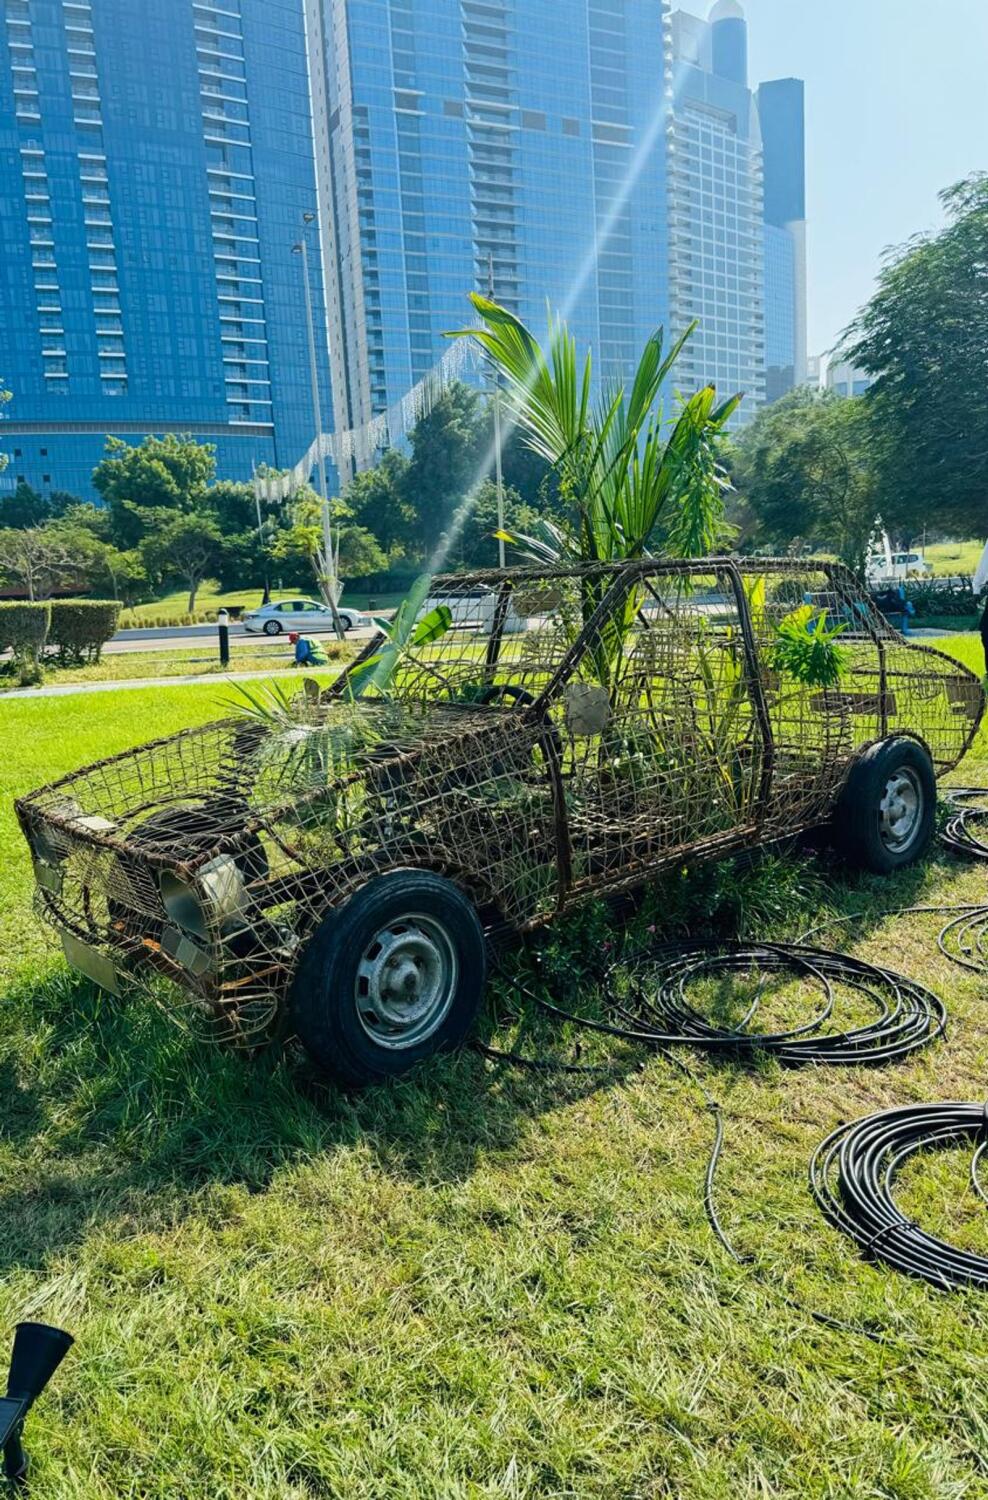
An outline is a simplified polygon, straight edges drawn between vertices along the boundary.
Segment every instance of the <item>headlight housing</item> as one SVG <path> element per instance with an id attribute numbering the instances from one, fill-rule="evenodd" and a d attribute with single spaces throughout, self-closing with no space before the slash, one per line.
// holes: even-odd
<path id="1" fill-rule="evenodd" d="M 214 930 L 242 924 L 248 905 L 248 900 L 244 878 L 235 860 L 230 855 L 218 855 L 199 870 L 194 881 L 190 881 L 170 871 L 164 871 L 159 878 L 159 889 L 166 913 L 181 933 L 206 941 Z"/>

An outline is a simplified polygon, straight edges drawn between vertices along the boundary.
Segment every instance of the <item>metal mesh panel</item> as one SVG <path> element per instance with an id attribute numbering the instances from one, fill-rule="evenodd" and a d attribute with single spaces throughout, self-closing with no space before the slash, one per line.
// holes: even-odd
<path id="1" fill-rule="evenodd" d="M 38 907 L 46 920 L 175 1007 L 195 1005 L 218 1035 L 251 1043 L 275 1027 L 304 947 L 329 912 L 375 874 L 409 866 L 436 871 L 461 884 L 489 920 L 518 930 L 541 923 L 586 892 L 631 885 L 667 863 L 782 837 L 829 816 L 855 756 L 873 741 L 901 731 L 922 738 L 940 770 L 955 764 L 972 740 L 984 707 L 979 683 L 965 669 L 935 651 L 909 644 L 886 623 L 838 565 L 727 559 L 495 573 L 437 579 L 419 617 L 440 622 L 397 649 L 378 639 L 324 693 L 300 694 L 297 709 L 209 725 L 104 761 L 22 799 L 18 808 L 38 871 Z M 780 629 L 805 612 L 839 626 L 845 670 L 828 687 L 809 685 L 779 664 Z"/>

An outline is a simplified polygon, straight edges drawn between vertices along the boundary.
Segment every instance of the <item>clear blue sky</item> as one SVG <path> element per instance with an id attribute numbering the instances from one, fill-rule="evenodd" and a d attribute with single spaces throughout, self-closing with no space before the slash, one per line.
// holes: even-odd
<path id="1" fill-rule="evenodd" d="M 883 248 L 942 222 L 936 192 L 976 169 L 988 169 L 988 0 L 746 0 L 752 82 L 793 75 L 806 80 L 809 244 L 809 348 L 811 355 L 825 351 L 870 293 Z M 685 0 L 684 8 L 705 16 L 707 8 L 698 0 Z"/>

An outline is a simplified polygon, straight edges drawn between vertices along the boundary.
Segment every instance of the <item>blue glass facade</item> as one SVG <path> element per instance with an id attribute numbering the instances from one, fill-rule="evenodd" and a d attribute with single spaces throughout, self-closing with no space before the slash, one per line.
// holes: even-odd
<path id="1" fill-rule="evenodd" d="M 246 479 L 254 463 L 292 464 L 313 436 L 301 267 L 290 249 L 316 199 L 301 0 L 5 0 L 0 28 L 0 318 L 5 380 L 14 394 L 0 427 L 0 445 L 12 458 L 0 483 L 11 489 L 21 476 L 39 489 L 62 488 L 86 496 L 108 432 L 136 443 L 147 432 L 183 432 L 216 444 L 219 475 Z M 311 267 L 319 330 L 323 329 L 320 259 L 313 225 Z M 329 361 L 319 332 L 324 425 L 330 425 Z"/>
<path id="2" fill-rule="evenodd" d="M 741 391 L 745 398 L 731 425 L 742 426 L 765 400 L 765 263 L 761 173 L 761 143 L 757 111 L 747 80 L 747 47 L 745 25 L 737 0 L 717 0 L 710 25 L 680 12 L 673 27 L 675 65 L 674 112 L 668 139 L 672 233 L 671 273 L 673 325 L 678 331 L 696 319 L 700 325 L 684 355 L 679 377 L 687 390 L 711 383 L 722 397 Z"/>
<path id="3" fill-rule="evenodd" d="M 310 58 L 322 60 L 313 77 L 313 105 L 337 418 L 355 427 L 386 409 L 434 365 L 446 346 L 442 334 L 471 320 L 467 292 L 493 284 L 495 296 L 540 331 L 546 326 L 546 302 L 565 313 L 581 347 L 593 345 L 598 375 L 626 375 L 649 332 L 668 319 L 665 123 L 667 114 L 668 8 L 664 0 L 306 0 Z"/>
<path id="4" fill-rule="evenodd" d="M 742 390 L 746 398 L 734 421 L 737 426 L 752 418 L 759 405 L 772 402 L 807 379 L 804 85 L 795 78 L 768 82 L 751 92 L 748 81 L 747 25 L 741 0 L 715 0 L 706 22 L 684 11 L 674 14 L 675 108 L 670 137 L 670 209 L 673 228 L 671 267 L 673 321 L 677 327 L 695 317 L 701 325 L 682 368 L 690 383 L 711 380 L 719 389 Z"/>
<path id="5" fill-rule="evenodd" d="M 795 78 L 767 82 L 758 89 L 758 106 L 763 146 L 763 161 L 766 274 L 766 396 L 771 402 L 807 379 L 806 327 L 806 212 L 804 84 Z"/>
<path id="6" fill-rule="evenodd" d="M 785 229 L 765 223 L 765 294 L 766 316 L 765 328 L 766 400 L 771 403 L 793 388 L 795 381 L 795 272 L 793 239 Z"/>

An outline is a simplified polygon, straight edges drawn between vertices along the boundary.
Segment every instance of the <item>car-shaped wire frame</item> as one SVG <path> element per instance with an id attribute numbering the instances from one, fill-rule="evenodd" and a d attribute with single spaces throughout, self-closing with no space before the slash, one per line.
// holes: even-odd
<path id="1" fill-rule="evenodd" d="M 963 666 L 934 650 L 908 642 L 886 623 L 844 567 L 819 561 L 715 559 L 497 571 L 436 579 L 415 626 L 403 641 L 377 636 L 329 688 L 170 737 L 83 769 L 18 801 L 18 813 L 34 857 L 39 912 L 59 931 L 69 961 L 109 988 L 144 980 L 165 1004 L 207 1016 L 212 1035 L 253 1045 L 273 1034 L 290 1014 L 293 979 L 311 946 L 363 888 L 394 871 L 430 872 L 457 887 L 490 930 L 529 930 L 588 895 L 633 885 L 666 866 L 777 840 L 831 819 L 854 766 L 876 744 L 913 740 L 939 772 L 955 766 L 970 745 L 984 713 L 981 685 Z M 423 930 L 370 944 L 355 984 L 378 997 L 362 1017 L 372 1032 L 387 1004 L 380 986 L 400 981 L 417 994 L 449 956 L 423 917 Z M 796 676 L 779 644 L 785 633 L 821 623 L 834 630 L 840 671 L 822 684 Z M 907 826 L 909 786 L 882 804 L 889 827 Z M 456 597 L 485 603 L 477 612 L 447 606 Z"/>

